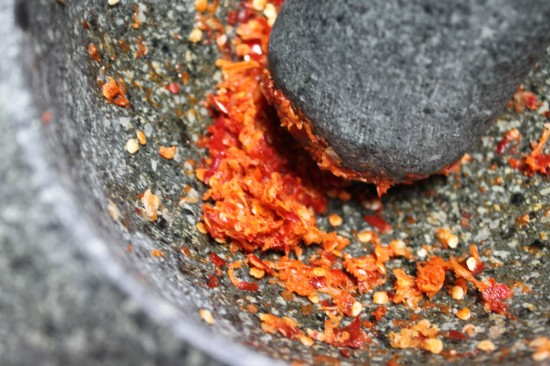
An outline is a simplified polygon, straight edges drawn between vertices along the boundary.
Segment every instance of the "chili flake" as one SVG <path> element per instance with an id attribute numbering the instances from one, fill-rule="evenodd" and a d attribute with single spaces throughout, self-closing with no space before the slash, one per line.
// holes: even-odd
<path id="1" fill-rule="evenodd" d="M 386 222 L 386 220 L 382 217 L 378 215 L 366 215 L 365 217 L 364 215 L 364 220 L 370 225 L 375 228 L 382 234 L 386 234 L 392 231 L 392 226 Z"/>
<path id="2" fill-rule="evenodd" d="M 129 102 L 126 96 L 121 78 L 117 83 L 112 77 L 109 77 L 109 80 L 103 85 L 102 89 L 102 93 L 105 98 L 108 101 L 117 105 L 121 107 L 125 107 L 129 105 Z"/>
<path id="3" fill-rule="evenodd" d="M 88 47 L 88 53 L 91 59 L 97 62 L 100 62 L 101 60 L 101 56 L 96 46 L 92 43 L 90 43 Z"/>
<path id="4" fill-rule="evenodd" d="M 170 160 L 174 158 L 176 151 L 177 147 L 175 146 L 168 147 L 162 146 L 159 149 L 159 155 L 165 159 Z"/>
<path id="5" fill-rule="evenodd" d="M 165 87 L 166 90 L 175 95 L 177 95 L 180 91 L 180 87 L 178 83 L 174 82 L 167 84 Z"/>

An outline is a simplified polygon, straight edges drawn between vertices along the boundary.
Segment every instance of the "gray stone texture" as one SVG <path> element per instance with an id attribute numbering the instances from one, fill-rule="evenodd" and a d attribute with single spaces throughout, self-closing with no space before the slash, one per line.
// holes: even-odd
<path id="1" fill-rule="evenodd" d="M 452 163 L 479 141 L 479 137 L 502 110 L 508 100 L 550 43 L 550 3 L 546 0 L 522 1 L 513 0 L 457 1 L 412 0 L 339 1 L 287 0 L 274 27 L 270 41 L 270 66 L 275 83 L 314 126 L 315 132 L 328 140 L 344 166 L 361 172 L 371 172 L 398 180 L 408 173 L 424 175 L 431 174 Z"/>
<path id="2" fill-rule="evenodd" d="M 341 359 L 342 365 L 384 364 L 397 353 L 402 364 L 447 364 L 444 358 L 417 351 L 390 349 L 386 334 L 395 329 L 390 320 L 409 318 L 409 310 L 395 305 L 377 326 L 374 349 L 355 352 L 350 360 L 343 357 L 338 350 L 320 343 L 310 348 L 277 335 L 266 335 L 260 328 L 257 316 L 242 309 L 253 303 L 263 312 L 293 317 L 306 327 L 323 329 L 323 315 L 302 315 L 303 298 L 288 303 L 282 299 L 279 286 L 262 282 L 259 294 L 239 292 L 224 275 L 219 288 L 210 291 L 205 284 L 214 268 L 207 258 L 211 251 L 230 259 L 229 249 L 200 235 L 194 227 L 200 215 L 200 204 L 180 204 L 184 184 L 202 193 L 205 188 L 185 172 L 185 159 L 200 159 L 203 153 L 193 142 L 211 119 L 197 102 L 210 92 L 219 76 L 212 64 L 218 55 L 209 47 L 192 45 L 172 33 L 189 34 L 194 18 L 192 1 L 139 1 L 146 20 L 137 31 L 130 26 L 135 3 L 122 0 L 115 8 L 98 1 L 23 0 L 18 15 L 26 33 L 14 26 L 13 1 L 0 2 L 0 42 L 3 53 L 0 64 L 0 365 L 218 365 L 214 358 L 230 365 L 265 365 L 301 359 L 313 364 L 319 355 Z M 526 340 L 539 335 L 549 335 L 550 293 L 548 250 L 548 196 L 550 192 L 548 178 L 525 176 L 507 166 L 507 157 L 494 154 L 495 142 L 509 128 L 519 128 L 523 137 L 520 152 L 529 152 L 529 142 L 538 138 L 546 118 L 536 111 L 519 114 L 508 111 L 492 126 L 458 176 L 436 177 L 413 186 L 393 188 L 382 200 L 385 218 L 395 230 L 382 239 L 402 238 L 415 252 L 428 243 L 434 243 L 434 229 L 449 226 L 461 239 L 455 254 L 460 256 L 471 242 L 477 243 L 488 264 L 486 274 L 506 283 L 521 280 L 534 290 L 526 294 L 518 290 L 509 310 L 518 320 L 485 314 L 473 291 L 463 303 L 456 303 L 443 294 L 434 300 L 448 305 L 452 311 L 468 305 L 481 332 L 466 343 L 445 342 L 447 347 L 474 354 L 456 364 L 533 364 Z M 370 228 L 362 218 L 373 210 L 357 201 L 331 201 L 329 212 L 339 212 L 346 220 L 338 230 L 351 238 L 350 253 L 361 256 L 368 251 L 349 233 Z M 133 108 L 124 109 L 105 102 L 97 82 L 103 68 L 108 76 L 123 77 L 127 85 Z M 137 196 L 150 187 L 160 196 L 164 209 L 158 222 L 149 223 L 135 211 L 142 206 Z M 550 100 L 550 59 L 547 55 L 525 83 L 544 101 Z M 421 313 L 444 330 L 462 329 L 464 322 L 435 308 Z M 183 64 L 192 77 L 177 97 L 164 90 L 166 83 L 178 80 L 177 71 L 160 65 Z M 144 58 L 136 59 L 133 52 L 123 53 L 116 45 L 122 37 L 132 45 L 142 35 L 149 52 Z M 124 150 L 125 143 L 139 129 L 146 133 L 149 141 L 133 156 Z M 475 343 L 489 337 L 499 349 L 510 348 L 510 354 L 501 360 L 501 353 L 475 353 Z M 177 158 L 169 162 L 158 157 L 158 146 L 177 145 Z M 85 49 L 91 41 L 98 46 L 103 58 L 99 64 L 87 57 Z M 376 201 L 371 186 L 359 185 L 349 188 L 358 195 Z M 376 308 L 369 293 L 359 297 L 364 306 L 364 320 Z M 199 309 L 210 309 L 217 323 L 208 327 L 198 316 Z M 527 213 L 532 217 L 529 226 L 515 226 L 516 218 Z M 415 262 L 393 263 L 412 274 Z M 50 123 L 39 120 L 44 111 L 52 112 Z M 152 249 L 162 250 L 164 258 L 152 257 Z M 319 217 L 320 227 L 327 229 L 326 217 Z M 84 19 L 90 24 L 90 31 L 81 27 Z M 469 214 L 468 226 L 460 223 Z M 392 280 L 382 290 L 391 290 Z M 182 254 L 183 245 L 191 255 Z M 232 2 L 221 10 L 236 6 Z"/>

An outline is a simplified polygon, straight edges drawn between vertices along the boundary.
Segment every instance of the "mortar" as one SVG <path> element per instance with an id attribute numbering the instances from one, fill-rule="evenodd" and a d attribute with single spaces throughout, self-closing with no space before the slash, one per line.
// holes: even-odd
<path id="1" fill-rule="evenodd" d="M 29 88 L 33 91 L 38 112 L 47 112 L 40 134 L 23 146 L 31 163 L 49 171 L 53 180 L 62 182 L 64 189 L 56 192 L 56 212 L 77 235 L 79 248 L 94 258 L 110 279 L 137 300 L 147 313 L 173 331 L 174 335 L 224 362 L 235 365 L 261 365 L 303 360 L 309 363 L 329 364 L 338 358 L 343 364 L 383 363 L 397 353 L 404 364 L 444 364 L 446 359 L 419 351 L 392 350 L 385 335 L 393 329 L 391 319 L 408 319 L 410 310 L 393 306 L 377 328 L 376 345 L 347 360 L 334 348 L 319 343 L 310 348 L 284 338 L 263 333 L 257 316 L 244 310 L 248 304 L 255 303 L 261 311 L 294 317 L 309 328 L 322 329 L 323 317 L 305 317 L 301 313 L 302 300 L 286 303 L 280 295 L 281 287 L 262 283 L 260 293 L 247 293 L 234 288 L 225 276 L 216 290 L 205 286 L 214 267 L 207 258 L 211 251 L 227 257 L 230 251 L 199 233 L 194 225 L 200 218 L 200 204 L 179 204 L 185 184 L 201 194 L 206 188 L 188 171 L 187 159 L 199 161 L 204 154 L 194 143 L 210 120 L 200 102 L 220 78 L 213 63 L 218 56 L 214 47 L 190 44 L 186 39 L 194 23 L 194 1 L 143 1 L 138 4 L 144 23 L 137 29 L 131 28 L 134 3 L 123 1 L 113 8 L 105 2 L 80 1 L 22 0 L 17 3 L 17 20 L 28 36 L 22 45 L 28 52 L 22 66 L 29 70 Z M 472 153 L 473 161 L 463 167 L 460 176 L 435 177 L 412 186 L 394 188 L 383 199 L 385 217 L 395 231 L 383 239 L 400 238 L 416 251 L 424 244 L 435 242 L 433 231 L 439 227 L 450 227 L 461 238 L 459 251 L 466 251 L 468 243 L 475 242 L 482 252 L 490 247 L 494 253 L 485 259 L 487 263 L 504 263 L 504 267 L 488 267 L 486 273 L 507 284 L 520 279 L 532 287 L 531 293 L 516 295 L 509 310 L 518 320 L 485 314 L 473 296 L 460 305 L 443 295 L 436 298 L 438 303 L 446 303 L 454 309 L 467 305 L 474 311 L 470 322 L 484 329 L 472 342 L 458 343 L 444 342 L 461 352 L 473 351 L 476 341 L 492 337 L 498 349 L 511 348 L 510 354 L 503 358 L 501 352 L 481 353 L 459 360 L 459 364 L 502 362 L 509 365 L 533 363 L 525 340 L 550 333 L 550 283 L 544 274 L 548 272 L 548 240 L 540 233 L 550 231 L 548 217 L 544 217 L 550 191 L 548 178 L 527 177 L 507 166 L 506 157 L 493 153 L 502 132 L 517 126 L 525 139 L 521 151 L 529 151 L 527 141 L 538 139 L 546 118 L 535 112 L 516 113 L 507 111 Z M 110 76 L 124 78 L 132 108 L 122 108 L 106 103 L 97 80 Z M 338 212 L 346 219 L 339 231 L 347 233 L 367 227 L 361 217 L 368 211 L 353 202 L 345 203 L 333 201 L 328 212 Z M 166 210 L 157 223 L 146 222 L 135 210 L 141 206 L 138 196 L 149 187 L 158 195 Z M 524 84 L 544 101 L 550 97 L 550 56 L 545 58 Z M 421 313 L 444 330 L 461 329 L 465 323 L 435 307 Z M 136 130 L 144 131 L 149 141 L 133 156 L 124 149 L 127 140 L 135 137 Z M 189 83 L 175 96 L 163 88 L 183 71 L 190 73 Z M 158 156 L 158 146 L 179 146 L 175 160 L 167 161 Z M 96 45 L 103 57 L 99 63 L 90 58 L 86 50 L 90 42 Z M 209 309 L 217 322 L 207 326 L 198 315 L 200 309 Z M 141 35 L 149 53 L 136 60 L 136 41 Z M 531 224 L 518 228 L 515 219 L 529 212 Z M 361 298 L 367 314 L 375 308 L 367 294 Z M 351 252 L 361 253 L 363 249 L 352 236 Z M 236 1 L 222 2 L 222 13 L 236 6 Z M 468 228 L 460 225 L 466 211 L 471 216 Z M 151 255 L 155 248 L 165 254 L 161 258 Z M 356 190 L 373 191 L 370 186 L 355 186 Z M 122 37 L 131 50 L 118 43 Z M 413 225 L 406 219 L 411 215 L 416 220 Z M 402 264 L 410 271 L 415 264 Z M 326 218 L 321 218 L 320 225 L 326 227 Z M 493 184 L 500 175 L 503 183 Z"/>

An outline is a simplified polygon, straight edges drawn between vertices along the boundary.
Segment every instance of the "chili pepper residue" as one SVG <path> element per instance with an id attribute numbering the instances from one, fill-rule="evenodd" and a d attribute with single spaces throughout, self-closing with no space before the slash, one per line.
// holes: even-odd
<path id="1" fill-rule="evenodd" d="M 125 107 L 129 106 L 129 100 L 127 99 L 122 79 L 117 82 L 113 77 L 109 77 L 107 82 L 102 86 L 102 93 L 105 99 L 110 102 L 115 104 L 121 107 Z"/>
<path id="2" fill-rule="evenodd" d="M 537 174 L 548 176 L 550 176 L 550 154 L 545 154 L 544 151 L 546 143 L 550 137 L 550 123 L 546 123 L 538 141 L 531 143 L 531 152 L 528 154 L 524 154 L 519 158 L 510 157 L 508 160 L 509 165 L 516 169 L 522 171 L 525 175 L 530 176 Z"/>
<path id="3" fill-rule="evenodd" d="M 531 152 L 527 154 L 522 152 L 519 158 L 511 156 L 508 160 L 509 165 L 514 168 L 521 171 L 528 176 L 532 176 L 536 174 L 550 176 L 550 154 L 544 153 L 546 143 L 550 137 L 550 123 L 546 123 L 543 128 L 540 139 L 536 142 L 530 142 Z M 535 93 L 526 90 L 522 84 L 516 91 L 513 97 L 508 103 L 507 108 L 513 110 L 517 113 L 522 113 L 526 110 L 531 111 L 537 111 L 548 118 L 550 115 L 547 109 L 545 111 L 539 110 L 543 105 Z M 503 133 L 501 140 L 497 144 L 496 151 L 499 155 L 506 151 L 511 155 L 515 155 L 520 147 L 521 139 L 521 134 L 517 128 L 513 128 Z"/>
<path id="4" fill-rule="evenodd" d="M 375 326 L 366 318 L 382 319 L 391 303 L 417 309 L 420 303 L 441 293 L 446 294 L 445 288 L 460 287 L 463 296 L 470 283 L 479 292 L 487 310 L 506 315 L 507 301 L 513 294 L 504 284 L 476 278 L 484 268 L 476 248 L 470 252 L 476 266 L 469 270 L 467 256 L 443 258 L 433 255 L 422 261 L 416 261 L 417 273 L 408 273 L 402 268 L 387 269 L 386 264 L 397 259 L 414 264 L 415 256 L 402 240 L 391 240 L 387 245 L 375 231 L 357 233 L 359 240 L 365 247 L 365 254 L 353 257 L 346 249 L 350 243 L 350 239 L 336 232 L 323 231 L 317 224 L 318 216 L 327 213 L 328 196 L 349 199 L 348 194 L 333 194 L 346 186 L 346 182 L 320 169 L 284 128 L 272 104 L 273 100 L 267 78 L 267 48 L 271 26 L 282 1 L 245 1 L 229 15 L 228 23 L 235 27 L 233 39 L 219 39 L 228 36 L 219 32 L 220 26 L 210 30 L 202 20 L 198 28 L 216 39 L 223 57 L 215 63 L 222 73 L 222 80 L 207 101 L 213 123 L 197 144 L 207 150 L 207 156 L 196 171 L 197 178 L 209 187 L 204 195 L 202 222 L 198 228 L 210 235 L 216 242 L 227 244 L 233 252 L 244 252 L 246 259 L 223 263 L 216 257 L 210 256 L 218 271 L 208 279 L 208 287 L 213 288 L 219 285 L 220 266 L 226 266 L 228 279 L 239 290 L 261 294 L 261 284 L 268 281 L 284 288 L 284 300 L 291 301 L 294 296 L 302 297 L 324 314 L 324 329 L 305 328 L 294 319 L 266 313 L 259 314 L 262 330 L 299 341 L 308 347 L 319 341 L 345 350 L 343 354 L 350 355 L 349 349 L 360 349 L 372 342 L 369 330 Z M 415 347 L 440 354 L 445 348 L 437 327 L 426 320 L 390 334 L 390 344 L 397 348 Z M 363 304 L 369 293 L 391 280 L 395 289 L 384 297 L 378 292 L 377 303 L 388 304 L 367 315 Z M 393 227 L 380 216 L 364 216 L 365 221 L 382 235 L 391 233 Z M 444 238 L 440 232 L 437 237 L 446 244 L 444 249 L 456 247 L 458 240 L 448 229 Z M 199 20 L 211 17 L 211 12 L 198 1 Z M 242 268 L 248 265 L 253 282 L 244 281 Z M 261 254 L 267 251 L 278 252 L 282 255 L 269 259 Z M 304 246 L 314 246 L 306 258 L 303 250 Z M 388 186 L 379 181 L 378 189 L 384 191 Z M 332 224 L 339 227 L 340 221 L 333 218 Z"/>
<path id="5" fill-rule="evenodd" d="M 516 91 L 513 96 L 511 100 L 508 102 L 507 107 L 509 109 L 513 109 L 515 112 L 520 113 L 524 111 L 525 109 L 533 111 L 538 109 L 542 104 L 538 99 L 538 97 L 533 92 L 525 90 L 524 86 L 522 84 Z"/>

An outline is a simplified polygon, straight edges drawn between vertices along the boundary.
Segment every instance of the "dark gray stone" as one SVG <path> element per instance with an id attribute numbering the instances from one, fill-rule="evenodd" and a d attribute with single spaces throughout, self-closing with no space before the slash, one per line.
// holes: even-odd
<path id="1" fill-rule="evenodd" d="M 550 2 L 546 0 L 527 1 L 505 0 L 468 1 L 400 0 L 350 1 L 288 0 L 283 7 L 271 34 L 269 60 L 275 83 L 314 125 L 316 133 L 326 138 L 341 160 L 343 166 L 362 172 L 371 172 L 399 180 L 407 173 L 424 175 L 433 173 L 456 160 L 476 143 L 492 121 L 502 110 L 508 100 L 550 43 Z"/>

